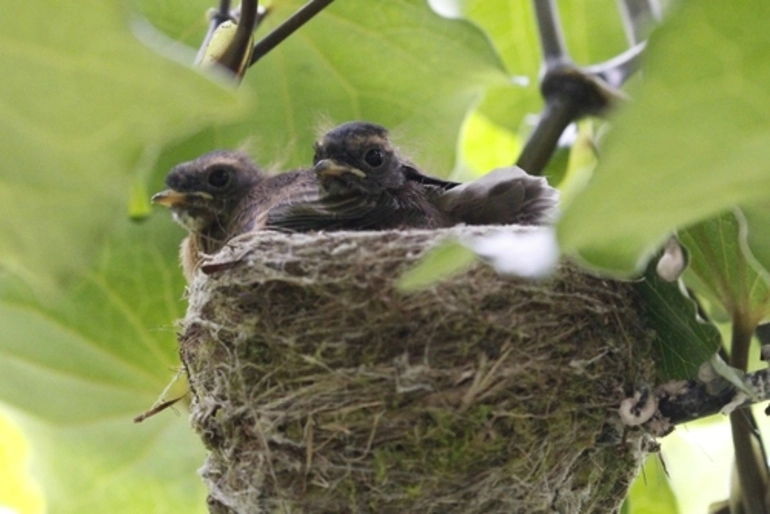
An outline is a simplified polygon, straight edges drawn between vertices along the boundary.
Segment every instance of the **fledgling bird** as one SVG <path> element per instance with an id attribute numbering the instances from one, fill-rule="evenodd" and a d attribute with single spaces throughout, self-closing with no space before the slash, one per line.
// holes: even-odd
<path id="1" fill-rule="evenodd" d="M 443 192 L 459 184 L 424 175 L 402 156 L 389 140 L 387 130 L 378 125 L 361 122 L 351 122 L 339 126 L 326 133 L 315 145 L 314 168 L 320 187 L 318 199 L 311 202 L 298 203 L 271 210 L 268 216 L 268 226 L 289 231 L 332 230 L 373 230 L 446 227 L 454 223 L 440 207 L 436 200 Z"/>
<path id="2" fill-rule="evenodd" d="M 296 203 L 271 210 L 268 216 L 268 226 L 290 231 L 327 230 L 378 230 L 392 228 L 439 228 L 463 223 L 471 225 L 498 224 L 545 224 L 553 221 L 559 191 L 548 185 L 544 178 L 531 176 L 517 167 L 500 168 L 474 181 L 462 184 L 424 175 L 390 143 L 387 130 L 381 126 L 365 122 L 349 122 L 330 130 L 315 145 L 314 170 L 320 182 L 320 197 L 312 202 Z"/>
<path id="3" fill-rule="evenodd" d="M 268 211 L 274 207 L 317 198 L 318 187 L 315 175 L 309 170 L 298 170 L 272 176 L 266 175 L 244 152 L 228 150 L 217 150 L 176 166 L 171 170 L 166 179 L 167 189 L 152 196 L 152 202 L 169 207 L 175 220 L 188 230 L 188 235 L 182 243 L 180 253 L 184 273 L 189 283 L 200 263 L 203 254 L 212 254 L 218 251 L 233 237 L 254 230 L 265 228 Z"/>

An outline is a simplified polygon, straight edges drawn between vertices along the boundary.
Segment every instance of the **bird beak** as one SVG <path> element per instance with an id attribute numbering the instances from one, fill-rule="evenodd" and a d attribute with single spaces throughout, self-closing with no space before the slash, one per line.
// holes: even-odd
<path id="1" fill-rule="evenodd" d="M 322 159 L 314 166 L 314 172 L 320 177 L 339 177 L 345 173 L 349 173 L 357 176 L 364 179 L 367 175 L 362 171 L 356 168 L 345 165 L 342 165 L 331 159 Z"/>
<path id="2" fill-rule="evenodd" d="M 198 197 L 204 200 L 210 200 L 213 198 L 210 194 L 202 192 L 196 192 L 184 193 L 172 189 L 168 189 L 155 194 L 151 199 L 152 203 L 169 207 L 182 206 L 189 203 L 193 197 Z"/>

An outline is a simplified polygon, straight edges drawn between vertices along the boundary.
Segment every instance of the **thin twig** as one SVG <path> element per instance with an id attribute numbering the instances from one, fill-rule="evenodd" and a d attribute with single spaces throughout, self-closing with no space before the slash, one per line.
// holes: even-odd
<path id="1" fill-rule="evenodd" d="M 275 47 L 335 0 L 311 0 L 292 16 L 257 43 L 254 47 L 251 60 L 249 66 L 254 64 L 268 53 Z"/>
<path id="2" fill-rule="evenodd" d="M 569 61 L 569 57 L 562 32 L 557 7 L 554 0 L 534 0 L 534 4 L 540 39 L 546 70 Z"/>
<path id="3" fill-rule="evenodd" d="M 256 24 L 258 8 L 258 0 L 242 0 L 240 7 L 240 18 L 237 24 L 236 32 L 229 46 L 219 61 L 221 65 L 230 70 L 237 75 L 241 73 L 246 56 L 249 51 L 253 32 Z"/>
<path id="4" fill-rule="evenodd" d="M 618 88 L 622 86 L 630 76 L 640 68 L 641 57 L 646 46 L 646 42 L 641 42 L 621 54 L 602 63 L 585 67 L 584 71 L 589 74 L 599 77 L 613 87 Z"/>
<path id="5" fill-rule="evenodd" d="M 657 19 L 653 4 L 651 0 L 619 0 L 619 5 L 627 38 L 630 44 L 634 45 L 645 39 L 645 36 L 652 22 Z"/>

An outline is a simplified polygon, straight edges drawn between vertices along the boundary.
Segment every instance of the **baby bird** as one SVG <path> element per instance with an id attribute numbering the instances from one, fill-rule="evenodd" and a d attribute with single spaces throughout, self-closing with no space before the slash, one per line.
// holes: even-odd
<path id="1" fill-rule="evenodd" d="M 387 130 L 378 125 L 362 122 L 351 122 L 339 126 L 326 133 L 315 145 L 314 168 L 320 187 L 318 199 L 312 202 L 298 203 L 271 210 L 268 216 L 268 226 L 289 231 L 327 230 L 373 230 L 446 227 L 453 224 L 447 213 L 442 210 L 436 200 L 443 192 L 459 184 L 423 175 L 410 162 L 403 158 L 389 140 Z"/>
<path id="2" fill-rule="evenodd" d="M 175 220 L 188 230 L 188 235 L 182 243 L 180 253 L 182 265 L 186 279 L 190 282 L 204 254 L 212 254 L 218 251 L 233 237 L 251 231 L 265 228 L 269 210 L 274 207 L 314 199 L 318 194 L 318 183 L 311 170 L 299 170 L 271 176 L 266 175 L 244 152 L 228 150 L 217 150 L 176 166 L 171 170 L 166 179 L 167 189 L 152 196 L 152 202 L 169 207 Z"/>
<path id="3" fill-rule="evenodd" d="M 267 226 L 288 231 L 330 230 L 379 230 L 397 228 L 438 228 L 461 224 L 477 225 L 494 224 L 545 224 L 554 220 L 559 191 L 549 186 L 544 178 L 531 176 L 518 167 L 499 168 L 474 181 L 462 184 L 428 176 L 422 173 L 407 159 L 403 157 L 389 140 L 388 131 L 381 126 L 365 122 L 349 122 L 330 130 L 315 145 L 314 170 L 320 185 L 319 197 L 313 201 L 282 206 L 270 211 Z"/>

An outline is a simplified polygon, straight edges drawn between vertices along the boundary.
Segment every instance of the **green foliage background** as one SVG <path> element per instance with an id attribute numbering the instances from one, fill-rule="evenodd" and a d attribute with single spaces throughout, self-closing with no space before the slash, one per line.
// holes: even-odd
<path id="1" fill-rule="evenodd" d="M 8 73 L 0 85 L 0 237 L 0 400 L 21 426 L 32 447 L 32 474 L 40 482 L 49 512 L 203 512 L 205 491 L 194 473 L 205 453 L 182 413 L 166 412 L 136 426 L 130 418 L 150 407 L 178 369 L 173 322 L 184 314 L 183 283 L 175 252 L 183 233 L 164 213 L 151 213 L 148 201 L 171 165 L 217 147 L 245 146 L 262 163 L 287 167 L 307 164 L 318 125 L 365 118 L 390 127 L 404 149 L 431 173 L 464 177 L 510 162 L 510 146 L 520 144 L 530 129 L 525 117 L 541 108 L 536 86 L 540 60 L 530 3 L 499 0 L 459 1 L 461 20 L 437 17 L 423 0 L 339 0 L 250 71 L 239 90 L 189 69 L 195 49 L 204 34 L 209 1 L 182 0 L 122 2 L 31 0 L 18 7 L 6 1 L 0 9 L 0 66 Z M 599 267 L 628 274 L 667 232 L 741 203 L 753 229 L 748 231 L 754 282 L 763 286 L 770 254 L 766 236 L 769 147 L 764 141 L 770 113 L 766 59 L 768 7 L 756 0 L 725 8 L 694 2 L 677 10 L 651 41 L 648 71 L 632 93 L 635 100 L 618 118 L 591 184 L 576 179 L 559 233 L 564 249 Z M 598 62 L 626 48 L 614 0 L 573 0 L 560 2 L 570 49 L 579 63 Z M 267 32 L 304 2 L 276 0 L 259 36 Z M 768 298 L 751 296 L 752 312 L 765 313 Z M 734 259 L 745 259 L 742 243 L 735 234 Z"/>

